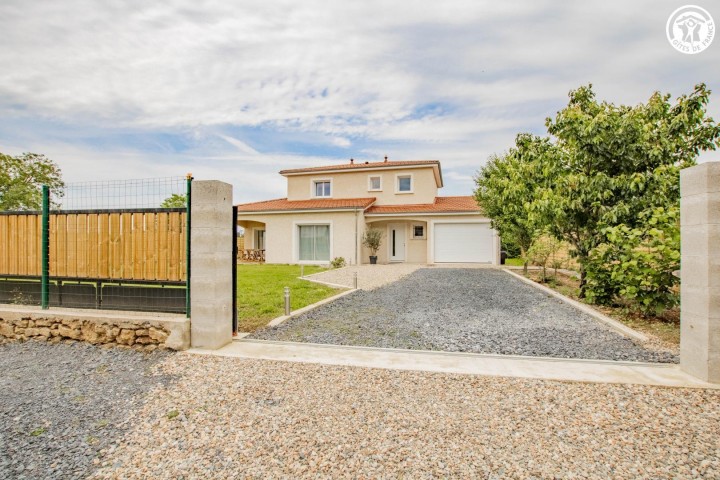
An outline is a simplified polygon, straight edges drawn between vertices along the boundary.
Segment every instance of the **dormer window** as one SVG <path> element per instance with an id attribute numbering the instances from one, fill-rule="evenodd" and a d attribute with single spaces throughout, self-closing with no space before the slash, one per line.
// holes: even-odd
<path id="1" fill-rule="evenodd" d="M 413 193 L 413 178 L 412 174 L 406 174 L 402 175 L 396 175 L 396 193 Z"/>
<path id="2" fill-rule="evenodd" d="M 332 184 L 331 180 L 327 179 L 323 179 L 321 180 L 313 180 L 313 196 L 318 198 L 331 197 L 332 195 Z"/>
<path id="3" fill-rule="evenodd" d="M 382 177 L 379 175 L 370 175 L 368 178 L 368 191 L 382 191 Z"/>

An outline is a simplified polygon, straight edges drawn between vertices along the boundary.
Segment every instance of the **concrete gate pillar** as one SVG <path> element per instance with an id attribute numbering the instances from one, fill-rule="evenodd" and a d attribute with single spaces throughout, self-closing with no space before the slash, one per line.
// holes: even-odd
<path id="1" fill-rule="evenodd" d="M 707 382 L 720 383 L 720 162 L 708 162 L 681 171 L 681 369 Z"/>
<path id="2" fill-rule="evenodd" d="M 196 348 L 217 349 L 232 341 L 232 297 L 233 293 L 232 276 L 233 250 L 232 239 L 233 216 L 232 201 L 232 185 L 219 181 L 194 181 L 192 185 L 191 200 L 191 260 L 190 298 L 191 314 L 191 347 Z"/>

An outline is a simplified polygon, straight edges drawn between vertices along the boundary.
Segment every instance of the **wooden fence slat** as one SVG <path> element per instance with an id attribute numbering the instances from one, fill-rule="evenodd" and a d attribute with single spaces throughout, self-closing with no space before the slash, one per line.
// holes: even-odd
<path id="1" fill-rule="evenodd" d="M 49 272 L 50 276 L 57 276 L 57 215 L 50 215 L 49 222 Z"/>
<path id="2" fill-rule="evenodd" d="M 153 213 L 147 213 L 144 215 L 145 219 L 145 238 L 144 257 L 145 261 L 144 268 L 144 280 L 153 280 L 157 279 L 157 256 L 156 233 L 157 228 L 156 221 L 156 215 Z"/>
<path id="3" fill-rule="evenodd" d="M 116 279 L 122 278 L 121 264 L 122 260 L 120 218 L 120 214 L 114 213 L 109 214 L 109 230 L 110 254 L 108 259 L 109 269 L 109 278 Z"/>
<path id="4" fill-rule="evenodd" d="M 87 220 L 87 214 L 79 214 L 75 217 L 77 218 L 76 231 L 76 246 L 77 264 L 75 276 L 85 278 L 89 278 L 88 269 L 88 243 Z"/>
<path id="5" fill-rule="evenodd" d="M 67 276 L 72 277 L 77 277 L 78 257 L 77 230 L 77 224 L 78 216 L 70 214 L 65 216 L 67 223 L 67 243 L 66 266 Z"/>
<path id="6" fill-rule="evenodd" d="M 40 252 L 37 247 L 39 238 L 40 238 L 42 232 L 38 221 L 39 215 L 28 215 L 27 224 L 28 233 L 27 237 L 28 253 L 28 265 L 27 269 L 28 275 L 40 275 Z"/>
<path id="7" fill-rule="evenodd" d="M 15 246 L 18 263 L 17 270 L 19 275 L 27 275 L 27 243 L 26 236 L 28 232 L 26 223 L 27 217 L 26 215 L 17 215 L 17 238 Z"/>
<path id="8" fill-rule="evenodd" d="M 178 249 L 180 258 L 180 262 L 178 264 L 180 268 L 180 272 L 178 272 L 178 280 L 184 280 L 187 272 L 187 268 L 185 266 L 187 262 L 185 246 L 185 240 L 187 233 L 187 224 L 185 221 L 185 217 L 186 215 L 183 211 L 180 215 L 180 235 L 178 239 Z"/>
<path id="9" fill-rule="evenodd" d="M 169 280 L 180 280 L 180 256 L 179 251 L 181 230 L 180 229 L 180 214 L 176 212 L 172 212 L 170 215 L 170 230 L 171 236 L 169 266 Z"/>
<path id="10" fill-rule="evenodd" d="M 57 276 L 67 276 L 67 215 L 61 215 L 57 215 L 57 236 L 56 240 L 57 246 Z"/>
<path id="11" fill-rule="evenodd" d="M 99 214 L 98 217 L 99 250 L 98 267 L 98 275 L 102 278 L 109 278 L 110 276 L 109 270 L 110 260 L 110 247 L 109 224 L 110 223 L 109 214 Z"/>
<path id="12" fill-rule="evenodd" d="M 142 279 L 144 271 L 144 262 L 145 258 L 144 245 L 144 215 L 141 213 L 133 213 L 133 220 L 133 279 Z"/>
<path id="13" fill-rule="evenodd" d="M 0 273 L 8 274 L 8 257 L 10 246 L 8 239 L 8 220 L 9 216 L 2 215 L 4 216 L 0 216 L 0 244 L 3 248 L 0 248 Z"/>
<path id="14" fill-rule="evenodd" d="M 128 279 L 133 278 L 132 272 L 133 260 L 132 240 L 133 236 L 132 213 L 123 213 L 121 217 L 121 233 L 122 255 L 120 268 L 122 272 L 122 278 Z"/>
<path id="15" fill-rule="evenodd" d="M 157 215 L 158 219 L 157 242 L 157 250 L 158 260 L 157 275 L 158 279 L 164 280 L 168 280 L 169 241 L 170 237 L 169 232 L 169 214 L 165 213 L 161 213 Z"/>
<path id="16" fill-rule="evenodd" d="M 14 272 L 18 272 L 19 268 L 18 261 L 17 249 L 16 249 L 18 238 L 18 220 L 16 215 L 11 215 L 9 219 L 9 225 L 10 233 L 9 244 L 13 250 L 13 254 L 9 258 L 9 267 L 10 271 Z"/>
<path id="17" fill-rule="evenodd" d="M 88 254 L 87 263 L 88 261 L 87 275 L 91 278 L 99 278 L 98 259 L 98 254 L 100 247 L 100 239 L 98 227 L 98 214 L 89 214 L 88 217 L 87 229 L 88 235 L 88 242 L 87 246 Z"/>

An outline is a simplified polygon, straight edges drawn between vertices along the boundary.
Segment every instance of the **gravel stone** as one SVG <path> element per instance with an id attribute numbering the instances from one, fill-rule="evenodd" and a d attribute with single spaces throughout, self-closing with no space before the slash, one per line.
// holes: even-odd
<path id="1" fill-rule="evenodd" d="M 550 357 L 675 363 L 679 361 L 676 353 L 654 345 L 640 345 L 573 307 L 496 269 L 424 268 L 414 271 L 398 281 L 367 291 L 358 291 L 285 322 L 278 326 L 259 330 L 247 338 L 344 345 Z"/>
<path id="2" fill-rule="evenodd" d="M 0 453 L 0 479 L 49 479 L 80 478 L 86 475 L 105 454 L 115 448 L 118 440 L 129 425 L 125 423 L 127 415 L 140 406 L 146 393 L 153 388 L 170 380 L 169 376 L 152 374 L 151 367 L 173 354 L 165 353 L 142 354 L 131 350 L 108 349 L 75 342 L 52 345 L 42 342 L 29 341 L 24 343 L 7 343 L 0 346 Z"/>
<path id="3" fill-rule="evenodd" d="M 572 383 L 277 362 L 180 354 L 163 362 L 161 372 L 179 381 L 153 388 L 142 407 L 129 418 L 133 427 L 91 477 L 96 479 L 313 478 L 567 478 L 609 479 L 646 478 L 718 478 L 720 474 L 720 391 L 677 389 L 642 386 Z M 170 420 L 167 413 L 173 409 L 180 413 Z"/>

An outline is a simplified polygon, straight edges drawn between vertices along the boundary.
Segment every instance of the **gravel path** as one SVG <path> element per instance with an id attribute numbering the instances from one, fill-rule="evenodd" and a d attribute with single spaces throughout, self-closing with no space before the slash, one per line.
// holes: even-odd
<path id="1" fill-rule="evenodd" d="M 150 393 L 143 407 L 130 417 L 135 428 L 125 436 L 120 446 L 104 460 L 93 479 L 306 478 L 567 478 L 718 478 L 720 474 L 720 392 L 635 386 L 567 383 L 382 370 L 183 355 L 179 355 L 161 366 L 163 373 L 180 380 Z M 170 410 L 181 412 L 175 419 L 166 417 Z"/>
<path id="2" fill-rule="evenodd" d="M 641 346 L 574 308 L 496 269 L 462 269 L 424 268 L 416 271 L 398 281 L 370 291 L 358 291 L 277 326 L 257 331 L 248 338 L 346 345 L 554 357 L 656 362 L 677 362 L 679 358 L 672 352 Z"/>
<path id="3" fill-rule="evenodd" d="M 0 478 L 65 479 L 366 478 L 690 478 L 718 478 L 720 474 L 720 391 L 573 383 L 302 364 L 180 354 L 141 354 L 81 345 L 25 344 L 0 345 Z M 42 426 L 47 430 L 36 437 L 27 434 Z M 89 436 L 99 439 L 93 446 L 86 445 Z"/>
<path id="4" fill-rule="evenodd" d="M 38 342 L 0 344 L 0 465 L 0 479 L 82 478 L 93 468 L 102 452 L 112 451 L 128 426 L 123 423 L 127 415 L 141 406 L 144 396 L 153 388 L 167 381 L 170 377 L 151 373 L 150 367 L 172 355 L 168 353 L 141 354 L 133 351 L 100 348 L 80 343 L 52 345 Z"/>

